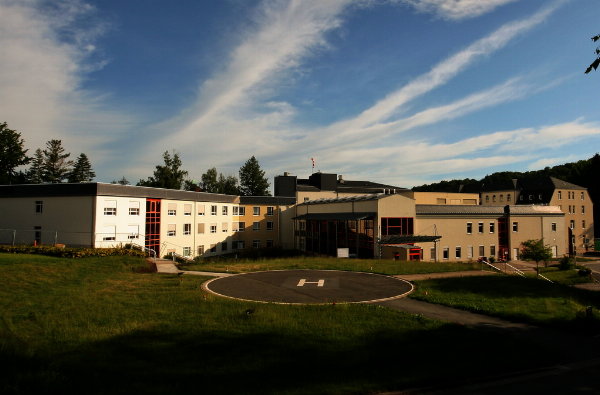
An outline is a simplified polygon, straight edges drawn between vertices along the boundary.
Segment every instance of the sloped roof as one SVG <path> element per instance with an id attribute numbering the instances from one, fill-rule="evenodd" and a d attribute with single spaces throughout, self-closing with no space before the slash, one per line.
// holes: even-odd
<path id="1" fill-rule="evenodd" d="M 416 204 L 416 215 L 433 215 L 437 214 L 452 215 L 468 214 L 481 215 L 490 215 L 488 214 L 499 215 L 507 214 L 514 215 L 537 215 L 541 214 L 552 215 L 565 215 L 558 206 L 536 205 L 508 205 L 504 206 L 490 205 L 424 205 Z"/>

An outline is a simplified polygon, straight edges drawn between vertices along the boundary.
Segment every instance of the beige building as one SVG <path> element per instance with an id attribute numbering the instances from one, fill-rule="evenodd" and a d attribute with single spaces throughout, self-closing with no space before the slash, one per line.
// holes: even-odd
<path id="1" fill-rule="evenodd" d="M 533 207 L 508 206 L 452 205 L 430 205 L 416 204 L 416 200 L 399 194 L 373 194 L 360 196 L 316 200 L 299 203 L 296 208 L 295 224 L 298 248 L 308 253 L 335 256 L 339 253 L 354 255 L 361 258 L 380 258 L 406 260 L 422 259 L 437 261 L 465 261 L 482 257 L 518 259 L 521 241 L 544 238 L 546 243 L 551 245 L 555 257 L 565 253 L 565 245 L 560 242 L 565 237 L 564 214 L 556 207 L 543 206 Z"/>
<path id="2" fill-rule="evenodd" d="M 553 177 L 545 177 L 529 180 L 514 180 L 507 182 L 483 186 L 480 193 L 482 205 L 514 204 L 521 206 L 557 206 L 565 214 L 564 225 L 566 230 L 563 242 L 568 253 L 573 253 L 574 249 L 580 253 L 593 244 L 594 238 L 593 204 L 586 188 L 569 183 Z"/>

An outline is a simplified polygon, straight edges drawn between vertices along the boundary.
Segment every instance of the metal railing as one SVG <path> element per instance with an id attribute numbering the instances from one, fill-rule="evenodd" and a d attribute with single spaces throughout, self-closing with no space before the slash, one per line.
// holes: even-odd
<path id="1" fill-rule="evenodd" d="M 157 257 L 157 256 L 156 252 L 152 249 L 146 247 L 139 244 L 134 243 L 130 243 L 131 249 L 132 249 L 136 248 L 144 251 L 150 255 L 150 257 L 154 258 L 155 260 Z"/>

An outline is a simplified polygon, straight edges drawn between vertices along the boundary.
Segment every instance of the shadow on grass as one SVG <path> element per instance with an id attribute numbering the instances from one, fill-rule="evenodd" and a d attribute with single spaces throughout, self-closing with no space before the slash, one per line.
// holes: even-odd
<path id="1" fill-rule="evenodd" d="M 331 336 L 307 337 L 302 334 L 267 333 L 247 335 L 218 332 L 195 333 L 152 331 L 139 331 L 64 352 L 58 355 L 31 355 L 23 344 L 12 342 L 0 350 L 4 378 L 0 380 L 0 393 L 40 393 L 133 394 L 178 394 L 188 391 L 209 394 L 345 394 L 399 389 L 416 386 L 430 386 L 447 382 L 464 383 L 490 373 L 489 367 L 493 365 L 495 374 L 507 366 L 516 370 L 554 363 L 550 354 L 531 344 L 518 342 L 508 337 L 496 336 L 491 343 L 489 334 L 454 324 L 447 324 L 424 330 L 372 332 L 368 335 L 334 340 Z M 432 321 L 422 318 L 425 325 Z"/>

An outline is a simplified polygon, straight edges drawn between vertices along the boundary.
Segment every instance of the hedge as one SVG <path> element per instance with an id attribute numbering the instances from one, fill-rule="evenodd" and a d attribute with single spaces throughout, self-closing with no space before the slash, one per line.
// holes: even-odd
<path id="1" fill-rule="evenodd" d="M 146 255 L 144 251 L 126 248 L 72 248 L 48 246 L 42 246 L 22 245 L 12 246 L 0 245 L 0 253 L 38 254 L 58 257 L 71 258 L 99 257 L 112 256 L 134 256 L 145 257 Z"/>

